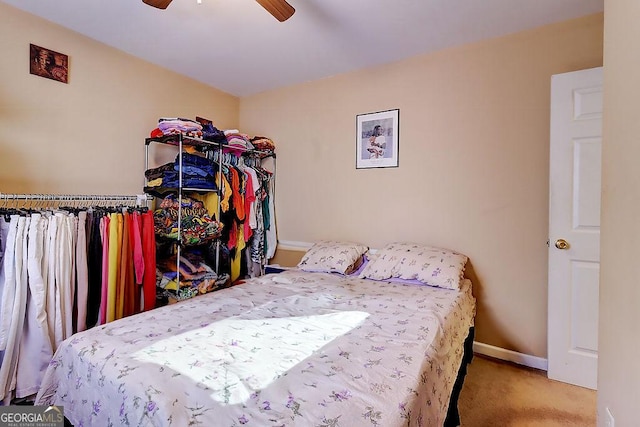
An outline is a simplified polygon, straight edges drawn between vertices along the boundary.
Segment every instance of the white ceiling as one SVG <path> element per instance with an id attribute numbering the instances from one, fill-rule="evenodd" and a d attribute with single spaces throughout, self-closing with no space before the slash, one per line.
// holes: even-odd
<path id="1" fill-rule="evenodd" d="M 245 96 L 288 85 L 322 78 L 445 48 L 498 36 L 603 11 L 603 0 L 288 0 L 297 12 L 287 21 L 280 23 L 253 0 L 203 0 L 201 5 L 194 0 L 176 0 L 165 10 L 154 9 L 138 0 L 0 0 L 148 61 L 162 66 L 237 96 Z"/>

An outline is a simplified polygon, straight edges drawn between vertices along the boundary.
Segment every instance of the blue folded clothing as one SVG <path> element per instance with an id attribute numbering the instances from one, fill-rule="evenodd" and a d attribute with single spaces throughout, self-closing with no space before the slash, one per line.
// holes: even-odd
<path id="1" fill-rule="evenodd" d="M 182 164 L 184 165 L 204 167 L 212 164 L 211 160 L 201 156 L 193 154 L 187 153 L 182 153 Z M 175 164 L 177 168 L 179 164 L 179 156 L 176 156 Z"/>
<path id="2" fill-rule="evenodd" d="M 203 167 L 197 166 L 183 165 L 182 170 L 183 176 L 187 176 L 214 177 L 215 171 L 212 165 L 202 166 Z M 174 171 L 178 171 L 178 166 L 176 166 Z"/>
<path id="3" fill-rule="evenodd" d="M 183 176 L 182 185 L 184 187 L 199 188 L 206 189 L 210 189 L 214 190 L 217 189 L 215 182 L 213 178 L 191 177 L 187 177 Z M 177 188 L 179 186 L 179 182 L 177 178 L 169 179 L 163 178 L 162 185 L 165 187 Z"/>

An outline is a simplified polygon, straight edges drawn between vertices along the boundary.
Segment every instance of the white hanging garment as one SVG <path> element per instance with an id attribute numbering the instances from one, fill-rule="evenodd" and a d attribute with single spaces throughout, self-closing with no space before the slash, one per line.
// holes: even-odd
<path id="1" fill-rule="evenodd" d="M 59 300 L 58 293 L 58 288 L 56 284 L 56 268 L 58 255 L 57 238 L 59 218 L 58 215 L 52 215 L 48 217 L 49 223 L 45 245 L 48 249 L 47 262 L 48 260 L 47 275 L 47 296 L 46 305 L 47 321 L 49 337 L 54 353 L 57 348 L 56 334 L 57 314 L 59 311 L 58 304 Z"/>
<path id="2" fill-rule="evenodd" d="M 26 309 L 27 286 L 27 237 L 25 231 L 29 226 L 30 218 L 18 217 L 15 238 L 13 263 L 14 267 L 14 282 L 5 281 L 5 286 L 14 286 L 14 295 L 12 307 L 9 311 L 9 301 L 5 301 L 3 291 L 3 309 L 2 314 L 3 318 L 10 313 L 9 329 L 6 333 L 6 348 L 2 366 L 0 368 L 0 398 L 6 405 L 10 403 L 16 382 L 16 369 L 18 360 L 19 348 L 24 322 Z M 9 258 L 9 253 L 5 253 L 5 261 Z M 8 240 L 7 251 L 10 247 Z M 10 234 L 14 230 L 10 229 Z"/>
<path id="3" fill-rule="evenodd" d="M 4 288 L 5 279 L 4 262 L 4 257 L 6 249 L 6 244 L 10 226 L 10 217 L 5 220 L 5 216 L 0 216 L 0 318 L 3 316 L 1 315 L 2 309 L 2 296 Z M 0 350 L 0 365 L 1 367 L 4 355 L 4 350 Z"/>
<path id="4" fill-rule="evenodd" d="M 31 222 L 28 233 L 28 245 L 27 262 L 28 282 L 27 313 L 23 330 L 18 358 L 15 393 L 16 398 L 23 398 L 33 395 L 38 392 L 44 374 L 53 355 L 52 348 L 48 332 L 46 309 L 46 290 L 42 268 L 44 253 L 44 246 L 47 230 L 47 219 L 40 214 L 34 213 L 31 217 Z"/>
<path id="5" fill-rule="evenodd" d="M 0 350 L 6 350 L 9 331 L 11 323 L 16 288 L 15 279 L 15 250 L 19 216 L 17 215 L 11 215 L 6 240 L 4 258 L 3 256 L 2 281 L 0 284 L 2 287 L 2 304 L 0 307 Z"/>
<path id="6" fill-rule="evenodd" d="M 74 220 L 65 213 L 56 213 L 55 215 L 58 219 L 58 226 L 56 239 L 57 255 L 55 271 L 56 291 L 56 307 L 54 331 L 54 347 L 57 347 L 63 340 L 72 335 L 72 318 L 73 306 L 71 286 L 72 286 L 72 263 L 73 249 L 72 244 L 73 240 L 71 227 Z"/>

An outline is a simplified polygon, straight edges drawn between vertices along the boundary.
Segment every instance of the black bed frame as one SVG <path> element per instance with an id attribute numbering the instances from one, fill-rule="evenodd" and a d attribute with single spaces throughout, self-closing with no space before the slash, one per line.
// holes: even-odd
<path id="1" fill-rule="evenodd" d="M 464 343 L 463 358 L 461 364 L 451 395 L 447 416 L 444 423 L 444 427 L 457 427 L 461 425 L 458 407 L 458 401 L 467 372 L 467 365 L 473 360 L 473 344 L 475 332 L 474 327 L 471 327 L 468 335 Z"/>

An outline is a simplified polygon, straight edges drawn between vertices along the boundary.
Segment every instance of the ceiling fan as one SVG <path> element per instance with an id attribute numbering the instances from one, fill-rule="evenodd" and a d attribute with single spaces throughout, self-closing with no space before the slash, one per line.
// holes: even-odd
<path id="1" fill-rule="evenodd" d="M 295 10 L 286 0 L 256 0 L 259 4 L 278 20 L 278 21 L 283 22 L 290 18 L 294 14 Z M 161 9 L 166 9 L 173 0 L 141 0 L 146 4 Z"/>

